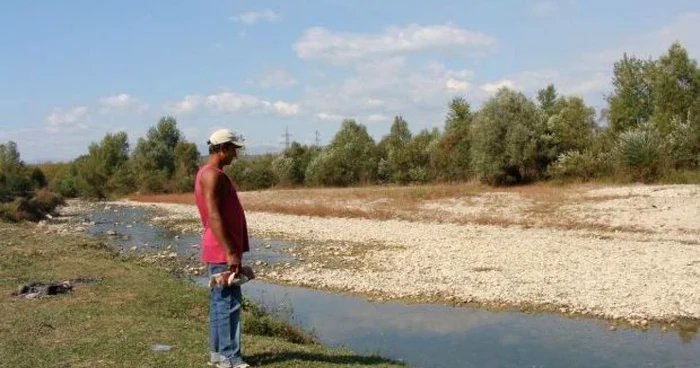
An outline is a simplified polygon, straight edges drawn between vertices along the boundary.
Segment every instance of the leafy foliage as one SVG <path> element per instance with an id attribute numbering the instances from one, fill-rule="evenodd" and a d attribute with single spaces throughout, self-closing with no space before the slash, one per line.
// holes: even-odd
<path id="1" fill-rule="evenodd" d="M 662 164 L 662 148 L 663 141 L 661 135 L 651 123 L 645 123 L 638 127 L 624 132 L 619 137 L 615 153 L 619 164 L 619 168 L 626 174 L 630 175 L 635 181 L 648 182 L 658 178 Z"/>
<path id="2" fill-rule="evenodd" d="M 489 184 L 507 184 L 520 183 L 538 178 L 542 173 L 541 163 L 545 157 L 545 130 L 544 117 L 541 111 L 533 102 L 528 100 L 522 93 L 512 91 L 504 87 L 498 91 L 494 97 L 486 101 L 474 120 L 472 128 L 472 154 L 474 165 L 474 169 L 481 180 Z"/>

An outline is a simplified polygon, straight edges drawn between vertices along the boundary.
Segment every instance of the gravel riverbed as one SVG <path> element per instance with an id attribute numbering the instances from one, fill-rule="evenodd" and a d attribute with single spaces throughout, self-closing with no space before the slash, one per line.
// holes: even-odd
<path id="1" fill-rule="evenodd" d="M 698 186 L 659 186 L 655 187 L 619 187 L 584 194 L 597 200 L 560 208 L 564 216 L 590 221 L 616 221 L 625 225 L 638 225 L 648 229 L 644 232 L 607 231 L 587 229 L 567 230 L 544 228 L 349 218 L 329 218 L 247 212 L 251 234 L 260 237 L 294 240 L 297 245 L 289 250 L 298 261 L 291 267 L 287 265 L 268 269 L 261 273 L 263 280 L 360 294 L 383 300 L 398 299 L 476 305 L 492 308 L 543 311 L 600 317 L 643 326 L 656 322 L 700 319 L 700 235 L 700 191 Z M 185 232 L 199 232 L 199 221 L 196 207 L 189 205 L 119 201 L 110 204 L 149 207 L 161 213 L 152 221 L 169 223 Z M 658 212 L 652 208 L 664 205 Z"/>

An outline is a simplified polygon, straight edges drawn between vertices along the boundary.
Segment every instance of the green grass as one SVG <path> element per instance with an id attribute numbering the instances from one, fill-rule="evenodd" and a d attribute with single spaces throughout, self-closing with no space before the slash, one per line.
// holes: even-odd
<path id="1" fill-rule="evenodd" d="M 79 236 L 50 234 L 33 224 L 0 224 L 0 307 L 3 313 L 0 322 L 0 367 L 205 367 L 208 357 L 207 334 L 207 293 L 205 289 L 171 275 L 164 269 L 139 263 L 136 259 L 120 256 L 96 241 Z M 295 328 L 260 312 L 262 308 L 249 305 L 244 312 L 243 353 L 254 366 L 276 367 L 398 367 L 404 365 L 375 356 L 358 356 L 346 350 L 333 350 L 311 341 Z M 13 297 L 8 295 L 22 284 L 34 281 L 50 282 L 81 277 L 100 279 L 93 283 L 75 284 L 72 293 L 35 300 Z M 170 352 L 153 352 L 149 347 L 155 343 L 173 346 Z"/>

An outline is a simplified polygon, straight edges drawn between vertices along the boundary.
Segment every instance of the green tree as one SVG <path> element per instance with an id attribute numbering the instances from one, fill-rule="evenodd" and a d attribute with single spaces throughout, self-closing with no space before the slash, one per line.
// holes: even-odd
<path id="1" fill-rule="evenodd" d="M 200 153 L 194 143 L 183 141 L 179 141 L 176 145 L 174 149 L 175 170 L 173 179 L 174 185 L 174 190 L 180 192 L 188 192 L 194 190 L 194 179 L 199 166 L 200 158 Z"/>
<path id="2" fill-rule="evenodd" d="M 654 64 L 652 60 L 643 60 L 624 54 L 623 59 L 615 63 L 613 69 L 613 93 L 607 97 L 609 105 L 607 116 L 610 127 L 617 133 L 636 127 L 650 119 L 654 112 L 653 96 Z"/>
<path id="3" fill-rule="evenodd" d="M 552 151 L 552 157 L 556 158 L 561 154 L 572 150 L 583 151 L 589 148 L 592 144 L 597 126 L 595 120 L 595 109 L 586 105 L 583 99 L 579 97 L 560 97 L 556 103 L 557 107 L 551 110 L 554 113 L 548 117 L 547 126 L 552 135 L 551 145 Z"/>
<path id="4" fill-rule="evenodd" d="M 537 99 L 540 107 L 544 112 L 547 118 L 549 118 L 554 115 L 558 112 L 558 105 L 559 97 L 555 87 L 552 83 L 546 87 L 538 91 Z"/>
<path id="5" fill-rule="evenodd" d="M 407 162 L 409 162 L 408 171 L 408 178 L 410 182 L 419 183 L 426 183 L 433 180 L 431 168 L 431 160 L 437 147 L 440 137 L 439 131 L 436 128 L 431 131 L 425 129 L 416 134 L 410 142 L 406 145 L 405 149 L 407 157 Z"/>
<path id="6" fill-rule="evenodd" d="M 492 184 L 518 183 L 538 178 L 546 168 L 541 166 L 546 154 L 546 132 L 543 113 L 534 103 L 526 98 L 522 93 L 512 91 L 504 87 L 499 90 L 495 96 L 487 100 L 473 122 L 472 131 L 472 154 L 475 170 L 482 181 Z"/>
<path id="7" fill-rule="evenodd" d="M 112 193 L 125 188 L 116 188 L 112 179 L 114 174 L 121 171 L 127 164 L 129 157 L 129 146 L 128 137 L 125 132 L 120 132 L 113 134 L 109 133 L 104 136 L 101 142 L 97 143 L 92 142 L 88 148 L 88 154 L 82 156 L 75 160 L 77 173 L 76 178 L 76 185 L 78 190 L 82 196 L 92 198 L 106 198 Z"/>
<path id="8" fill-rule="evenodd" d="M 328 147 L 324 150 L 309 163 L 306 174 L 309 182 L 315 185 L 322 185 L 345 186 L 360 183 L 371 183 L 376 180 L 378 167 L 377 148 L 375 143 L 364 126 L 351 119 L 345 119 L 342 124 L 340 129 L 336 134 Z"/>
<path id="9" fill-rule="evenodd" d="M 135 174 L 136 182 L 139 190 L 147 192 L 169 192 L 173 186 L 170 182 L 173 177 L 177 166 L 175 154 L 175 149 L 183 139 L 182 134 L 177 127 L 177 121 L 173 117 L 167 116 L 160 119 L 156 126 L 149 129 L 145 138 L 139 138 L 131 158 L 132 169 Z"/>
<path id="10" fill-rule="evenodd" d="M 388 180 L 398 183 L 405 183 L 410 180 L 409 173 L 411 166 L 410 158 L 408 154 L 407 146 L 411 141 L 411 133 L 405 120 L 400 116 L 396 116 L 391 126 L 389 134 L 382 139 L 378 145 L 378 155 L 381 163 L 378 169 L 378 175 L 384 181 Z"/>
<path id="11" fill-rule="evenodd" d="M 653 88 L 652 93 L 654 108 L 653 120 L 662 135 L 667 135 L 673 130 L 672 123 L 678 119 L 686 119 L 689 113 L 700 96 L 700 73 L 696 61 L 690 58 L 685 48 L 676 42 L 671 45 L 666 54 L 662 55 L 655 64 L 653 79 Z"/>
<path id="12" fill-rule="evenodd" d="M 11 200 L 16 196 L 25 196 L 30 195 L 33 189 L 31 174 L 25 164 L 21 159 L 17 144 L 12 140 L 5 144 L 0 144 L 0 201 L 6 201 Z"/>
<path id="13" fill-rule="evenodd" d="M 463 97 L 456 97 L 450 101 L 447 114 L 445 120 L 445 131 L 435 148 L 433 152 L 431 166 L 432 177 L 442 181 L 459 181 L 468 179 L 471 175 L 471 155 L 470 151 L 471 145 L 470 129 L 474 119 L 474 115 L 468 102 Z"/>

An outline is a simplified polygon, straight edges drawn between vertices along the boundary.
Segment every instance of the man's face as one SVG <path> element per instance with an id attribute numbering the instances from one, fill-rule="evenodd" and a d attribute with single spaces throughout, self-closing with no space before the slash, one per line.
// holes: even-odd
<path id="1" fill-rule="evenodd" d="M 231 144 L 230 144 L 225 147 L 224 151 L 225 157 L 224 161 L 226 165 L 230 164 L 238 155 L 238 149 L 235 145 Z"/>

